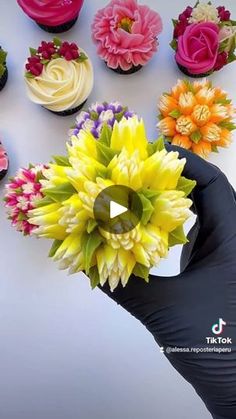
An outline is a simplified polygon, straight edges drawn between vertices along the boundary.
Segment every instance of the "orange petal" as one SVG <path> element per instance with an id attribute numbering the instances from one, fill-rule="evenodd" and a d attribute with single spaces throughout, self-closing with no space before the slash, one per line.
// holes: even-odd
<path id="1" fill-rule="evenodd" d="M 159 126 L 161 133 L 165 136 L 173 137 L 176 133 L 176 120 L 170 117 L 166 117 L 160 121 Z"/>
<path id="2" fill-rule="evenodd" d="M 171 112 L 176 109 L 178 109 L 178 103 L 176 99 L 166 94 L 165 94 L 161 96 L 159 105 L 159 109 L 162 115 L 165 117 L 169 116 L 170 112 Z"/>
<path id="3" fill-rule="evenodd" d="M 210 106 L 214 103 L 215 99 L 215 89 L 213 88 L 204 87 L 196 94 L 196 98 L 197 102 L 201 105 L 206 105 Z"/>
<path id="4" fill-rule="evenodd" d="M 208 158 L 210 153 L 211 153 L 211 144 L 208 142 L 202 141 L 202 140 L 197 144 L 192 144 L 192 148 L 193 152 L 199 155 L 200 157 L 204 158 Z"/>
<path id="5" fill-rule="evenodd" d="M 229 118 L 230 116 L 227 107 L 223 106 L 225 105 L 218 104 L 214 104 L 210 109 L 211 115 L 211 122 L 218 124 L 224 120 Z"/>
<path id="6" fill-rule="evenodd" d="M 187 115 L 191 114 L 193 111 L 194 107 L 196 104 L 197 103 L 194 95 L 192 92 L 188 92 L 186 93 L 181 93 L 179 99 L 179 108 L 182 114 Z"/>
<path id="7" fill-rule="evenodd" d="M 220 140 L 221 136 L 221 128 L 215 124 L 211 122 L 208 123 L 200 129 L 201 132 L 203 136 L 203 141 L 211 142 L 215 142 Z"/>
<path id="8" fill-rule="evenodd" d="M 173 97 L 177 100 L 178 100 L 182 92 L 183 93 L 184 93 L 188 91 L 188 89 L 187 84 L 183 81 L 185 80 L 178 80 L 177 84 L 173 87 L 171 93 Z"/>
<path id="9" fill-rule="evenodd" d="M 192 145 L 192 143 L 188 136 L 184 136 L 179 134 L 175 135 L 175 136 L 172 141 L 172 145 L 174 145 L 185 148 L 186 149 L 190 149 Z"/>
<path id="10" fill-rule="evenodd" d="M 208 106 L 206 105 L 201 105 L 199 104 L 195 106 L 192 114 L 192 118 L 195 123 L 200 127 L 204 126 L 210 120 L 211 116 L 210 110 Z"/>
<path id="11" fill-rule="evenodd" d="M 232 142 L 232 133 L 228 130 L 224 128 L 222 129 L 221 130 L 221 136 L 220 141 L 216 142 L 217 147 L 218 146 L 225 147 L 229 147 Z"/>

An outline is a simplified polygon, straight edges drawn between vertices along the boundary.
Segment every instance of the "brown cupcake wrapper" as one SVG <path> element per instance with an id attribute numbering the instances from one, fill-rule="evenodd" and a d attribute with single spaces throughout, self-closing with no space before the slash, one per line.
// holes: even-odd
<path id="1" fill-rule="evenodd" d="M 0 79 L 0 92 L 3 89 L 7 82 L 8 78 L 8 70 L 6 66 L 5 71 Z"/>
<path id="2" fill-rule="evenodd" d="M 191 74 L 188 70 L 188 69 L 182 66 L 177 63 L 177 65 L 181 72 L 189 77 L 194 78 L 200 78 L 207 77 L 212 74 L 212 71 L 207 73 L 197 74 Z"/>
<path id="3" fill-rule="evenodd" d="M 61 33 L 67 31 L 73 27 L 73 26 L 76 22 L 78 18 L 78 14 L 74 19 L 61 25 L 57 26 L 50 26 L 44 25 L 38 22 L 36 22 L 39 27 L 47 32 L 52 33 Z"/>
<path id="4" fill-rule="evenodd" d="M 116 67 L 118 68 L 114 69 L 108 66 L 107 62 L 106 65 L 110 70 L 111 70 L 117 73 L 117 74 L 124 75 L 128 75 L 133 74 L 140 70 L 144 66 L 140 65 L 136 66 L 132 66 L 131 69 L 130 69 L 126 71 L 121 69 L 121 67 Z"/>
<path id="5" fill-rule="evenodd" d="M 80 111 L 83 107 L 87 101 L 87 98 L 82 104 L 75 108 L 69 110 L 63 111 L 58 112 L 52 111 L 43 106 L 45 109 L 54 114 L 58 116 L 69 116 L 74 114 Z"/>

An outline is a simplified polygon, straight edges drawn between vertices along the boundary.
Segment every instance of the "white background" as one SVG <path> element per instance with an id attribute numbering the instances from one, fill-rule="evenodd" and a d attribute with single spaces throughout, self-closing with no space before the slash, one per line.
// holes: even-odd
<path id="1" fill-rule="evenodd" d="M 95 418 L 108 419 L 157 419 L 209 419 L 210 415 L 191 387 L 170 367 L 151 336 L 142 325 L 111 301 L 99 290 L 91 291 L 87 279 L 82 275 L 68 277 L 66 273 L 58 271 L 57 266 L 46 257 L 51 243 L 47 241 L 25 238 L 11 228 L 1 202 L 0 207 L 0 245 L 1 263 L 0 300 L 0 419 L 91 419 Z M 8 52 L 9 82 L 0 95 L 0 134 L 10 156 L 10 176 L 20 167 L 31 163 L 47 162 L 52 154 L 64 153 L 68 128 L 74 123 L 74 116 L 65 118 L 55 116 L 30 102 L 26 97 L 22 75 L 24 61 L 28 55 L 28 46 L 37 47 L 42 40 L 50 40 L 51 36 L 39 28 L 22 13 L 14 0 L 0 0 L 0 43 Z M 95 71 L 95 86 L 88 102 L 118 100 L 127 105 L 144 118 L 150 140 L 157 137 L 156 127 L 157 102 L 162 91 L 168 91 L 181 75 L 175 66 L 172 50 L 167 46 L 172 36 L 171 17 L 175 18 L 188 4 L 188 0 L 170 1 L 146 0 L 146 4 L 160 12 L 164 23 L 164 30 L 160 38 L 160 49 L 152 61 L 142 71 L 130 76 L 121 76 L 107 69 L 97 56 L 90 35 L 90 25 L 96 10 L 106 4 L 105 0 L 86 0 L 79 20 L 72 30 L 63 35 L 63 39 L 75 41 L 85 49 L 92 59 Z M 211 156 L 211 161 L 219 166 L 228 176 L 232 184 L 236 187 L 235 164 L 236 142 L 227 150 L 221 150 L 220 154 Z M 236 64 L 232 64 L 211 78 L 228 91 L 236 104 L 235 70 Z M 180 249 L 175 249 L 156 272 L 168 276 L 178 272 Z M 236 20 L 236 1 L 230 0 L 224 2 L 231 10 Z M 3 198 L 4 182 L 0 182 L 0 198 Z"/>

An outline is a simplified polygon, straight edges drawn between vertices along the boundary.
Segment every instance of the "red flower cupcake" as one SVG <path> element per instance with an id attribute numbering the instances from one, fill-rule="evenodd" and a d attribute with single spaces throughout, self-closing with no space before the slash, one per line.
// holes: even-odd
<path id="1" fill-rule="evenodd" d="M 55 33 L 60 33 L 69 30 L 74 24 L 77 20 L 84 0 L 20 0 L 16 0 L 25 13 L 39 25 L 43 29 L 48 32 Z"/>
<path id="2" fill-rule="evenodd" d="M 198 2 L 195 7 L 188 6 L 184 12 L 180 14 L 177 20 L 173 20 L 174 28 L 174 33 L 171 45 L 176 52 L 175 58 L 178 66 L 183 73 L 192 77 L 200 77 L 207 76 L 221 69 L 226 65 L 236 60 L 235 50 L 236 42 L 236 22 L 231 19 L 231 13 L 222 6 L 216 8 L 210 2 L 206 3 Z"/>

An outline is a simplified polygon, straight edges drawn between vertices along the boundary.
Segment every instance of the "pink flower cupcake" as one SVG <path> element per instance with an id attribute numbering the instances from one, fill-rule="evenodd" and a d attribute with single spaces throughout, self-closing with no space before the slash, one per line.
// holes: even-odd
<path id="1" fill-rule="evenodd" d="M 9 164 L 9 162 L 7 154 L 3 146 L 0 141 L 0 181 L 5 176 L 8 170 Z"/>
<path id="2" fill-rule="evenodd" d="M 209 3 L 198 2 L 195 7 L 188 6 L 179 16 L 177 20 L 173 20 L 174 28 L 174 33 L 171 45 L 176 52 L 175 57 L 178 66 L 183 73 L 191 77 L 202 77 L 207 76 L 221 69 L 226 65 L 236 60 L 235 50 L 236 42 L 236 21 L 231 20 L 231 13 L 222 6 L 216 7 Z"/>
<path id="3" fill-rule="evenodd" d="M 146 6 L 142 5 L 138 5 L 137 0 L 112 0 L 108 5 L 96 13 L 92 26 L 92 33 L 93 39 L 97 47 L 97 53 L 105 62 L 109 68 L 120 74 L 130 74 L 137 71 L 147 64 L 157 50 L 158 44 L 157 36 L 162 32 L 162 21 L 160 15 Z"/>
<path id="4" fill-rule="evenodd" d="M 19 5 L 28 16 L 32 19 L 43 29 L 48 32 L 55 33 L 60 33 L 68 30 L 74 25 L 78 18 L 84 0 L 17 0 Z"/>

